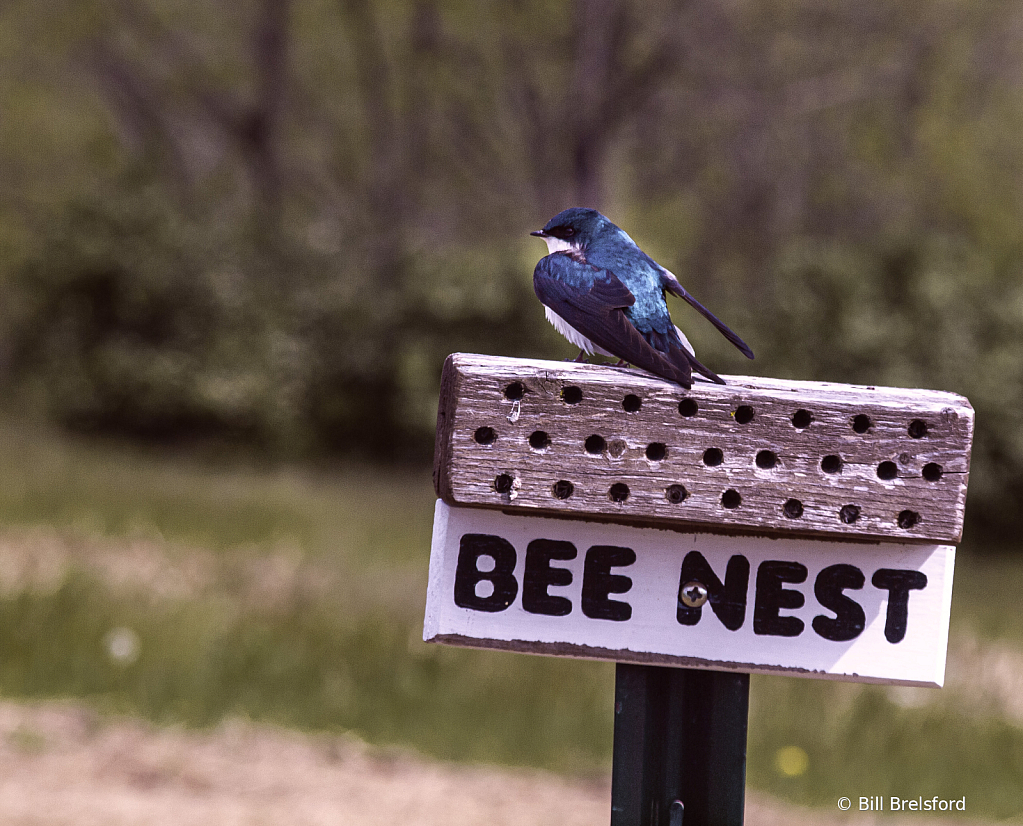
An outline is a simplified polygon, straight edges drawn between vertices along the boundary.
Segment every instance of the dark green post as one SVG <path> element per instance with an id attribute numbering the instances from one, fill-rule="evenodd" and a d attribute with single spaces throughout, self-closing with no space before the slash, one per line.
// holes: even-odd
<path id="1" fill-rule="evenodd" d="M 749 674 L 617 663 L 616 676 L 611 826 L 742 826 L 744 810 L 745 768 L 749 687 Z"/>

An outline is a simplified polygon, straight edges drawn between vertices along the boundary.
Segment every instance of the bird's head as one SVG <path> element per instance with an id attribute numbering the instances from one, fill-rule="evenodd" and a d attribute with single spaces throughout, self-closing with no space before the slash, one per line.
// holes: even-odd
<path id="1" fill-rule="evenodd" d="M 550 220 L 543 229 L 531 232 L 530 234 L 541 238 L 547 243 L 549 252 L 580 250 L 588 245 L 610 222 L 594 209 L 574 207 L 561 212 Z"/>

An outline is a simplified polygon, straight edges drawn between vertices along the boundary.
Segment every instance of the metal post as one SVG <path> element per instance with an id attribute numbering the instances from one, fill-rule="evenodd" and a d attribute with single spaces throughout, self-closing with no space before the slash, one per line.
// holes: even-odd
<path id="1" fill-rule="evenodd" d="M 616 669 L 615 711 L 611 826 L 742 826 L 744 809 L 745 767 L 749 687 L 749 674 L 618 663 Z"/>

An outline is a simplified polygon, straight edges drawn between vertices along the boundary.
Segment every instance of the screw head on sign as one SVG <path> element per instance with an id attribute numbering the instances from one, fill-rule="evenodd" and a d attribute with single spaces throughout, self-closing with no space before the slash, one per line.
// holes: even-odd
<path id="1" fill-rule="evenodd" d="M 701 583 L 697 581 L 691 581 L 683 585 L 680 591 L 680 599 L 684 605 L 690 608 L 696 608 L 700 607 L 707 602 L 709 595 L 707 588 Z"/>

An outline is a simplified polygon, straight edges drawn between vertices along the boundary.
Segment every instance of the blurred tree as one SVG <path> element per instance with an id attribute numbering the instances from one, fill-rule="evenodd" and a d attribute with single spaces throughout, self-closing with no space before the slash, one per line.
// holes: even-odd
<path id="1" fill-rule="evenodd" d="M 252 20 L 247 31 L 247 51 L 235 39 L 235 51 L 249 54 L 239 70 L 241 77 L 226 76 L 220 52 L 211 55 L 198 38 L 175 21 L 166 19 L 159 8 L 137 0 L 109 0 L 104 6 L 109 23 L 80 43 L 83 60 L 107 106 L 122 144 L 154 167 L 171 188 L 177 188 L 184 204 L 204 195 L 195 191 L 208 171 L 211 158 L 228 157 L 242 169 L 252 190 L 247 203 L 260 230 L 274 234 L 280 221 L 284 187 L 282 148 L 289 66 L 290 0 L 261 0 L 245 9 Z"/>
<path id="2" fill-rule="evenodd" d="M 229 5 L 183 0 L 90 0 L 44 4 L 12 0 L 0 7 L 0 175 L 0 273 L 9 299 L 0 310 L 0 371 L 60 421 L 160 438 L 226 436 L 285 451 L 351 450 L 392 457 L 427 455 L 439 361 L 456 348 L 541 356 L 563 353 L 530 292 L 529 273 L 541 251 L 523 236 L 565 206 L 586 203 L 609 213 L 752 342 L 762 372 L 810 378 L 942 386 L 968 394 L 980 410 L 974 501 L 985 503 L 990 524 L 1015 525 L 1005 499 L 1023 490 L 1023 429 L 1017 428 L 1019 353 L 1023 149 L 1020 145 L 1023 10 L 996 0 L 868 0 L 855 4 L 809 0 L 570 0 L 557 4 L 523 0 L 483 5 L 462 0 L 245 0 Z M 693 342 L 717 369 L 746 368 L 702 323 L 691 325 Z"/>

